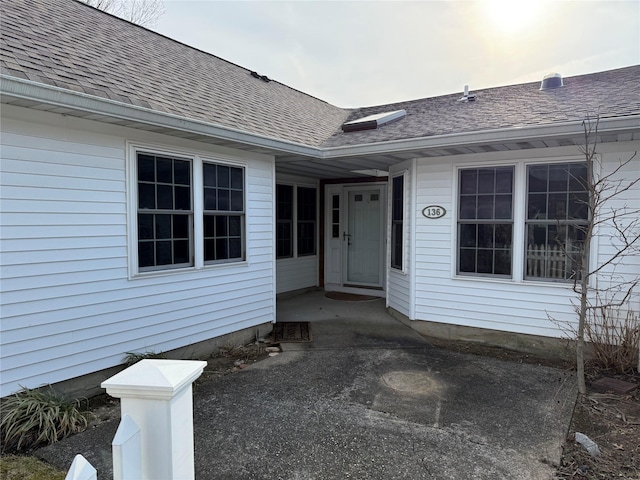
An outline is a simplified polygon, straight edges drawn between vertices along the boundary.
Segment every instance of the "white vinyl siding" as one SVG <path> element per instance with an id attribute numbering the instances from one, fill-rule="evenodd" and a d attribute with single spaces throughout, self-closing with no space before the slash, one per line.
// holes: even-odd
<path id="1" fill-rule="evenodd" d="M 281 259 L 277 260 L 276 274 L 277 292 L 278 294 L 301 289 L 306 288 L 314 287 L 318 285 L 318 257 L 315 255 L 296 258 Z"/>
<path id="2" fill-rule="evenodd" d="M 525 206 L 524 197 L 526 186 L 523 173 L 527 164 L 538 163 L 580 161 L 575 149 L 554 149 L 547 152 L 547 158 L 532 157 L 532 152 L 502 152 L 490 155 L 471 155 L 458 157 L 419 159 L 417 177 L 416 251 L 412 262 L 416 269 L 415 305 L 416 319 L 451 324 L 535 335 L 559 337 L 565 335 L 567 326 L 575 321 L 575 312 L 571 302 L 577 299 L 570 285 L 560 283 L 548 284 L 524 279 L 523 265 L 524 245 L 523 225 L 517 228 L 514 237 L 514 274 L 512 279 L 468 278 L 456 275 L 456 215 L 456 198 L 457 168 L 479 165 L 516 165 L 516 177 L 521 179 L 514 184 L 514 209 L 520 209 L 519 218 L 522 219 Z M 607 239 L 612 231 L 603 226 L 593 246 L 592 257 L 603 261 L 613 252 Z M 442 206 L 450 213 L 434 222 L 419 215 L 420 206 L 434 204 Z M 638 259 L 627 258 L 624 265 L 617 267 L 616 271 L 628 277 L 640 271 Z M 612 153 L 603 155 L 605 171 L 609 170 L 625 153 Z M 616 201 L 620 204 L 638 202 L 638 186 Z M 621 176 L 637 178 L 640 165 L 635 161 Z"/>
<path id="3" fill-rule="evenodd" d="M 274 320 L 275 314 L 273 223 L 273 158 L 261 155 L 249 154 L 159 135 L 3 105 L 2 118 L 2 312 L 2 385 L 0 397 L 18 390 L 19 384 L 30 387 L 61 381 L 120 364 L 126 352 L 166 351 Z M 129 280 L 128 269 L 125 144 L 129 140 L 196 154 L 234 158 L 246 163 L 247 241 L 247 261 L 239 264 L 212 265 L 199 269 L 179 270 Z"/>
<path id="4" fill-rule="evenodd" d="M 610 286 L 615 280 L 625 279 L 629 280 L 640 277 L 640 256 L 636 247 L 635 254 L 628 255 L 604 268 L 597 279 L 598 284 Z M 640 185 L 636 184 L 634 188 L 612 199 L 601 211 L 608 212 L 615 211 L 618 216 L 621 228 L 632 221 L 638 219 L 638 215 L 630 212 L 637 212 L 640 207 Z M 592 264 L 600 265 L 610 260 L 615 254 L 621 244 L 609 220 L 603 225 L 596 229 L 594 242 L 597 247 L 591 247 L 596 253 L 591 255 Z M 640 145 L 636 142 L 626 150 L 620 147 L 598 148 L 602 153 L 602 165 L 601 176 L 610 175 L 619 165 L 632 158 L 631 147 L 636 152 L 640 149 Z M 609 179 L 612 186 L 619 181 L 621 186 L 628 185 L 631 181 L 640 178 L 640 155 L 636 153 L 635 157 L 622 169 Z M 627 306 L 636 313 L 640 312 L 640 291 L 637 287 L 633 296 Z M 609 292 L 609 297 L 613 300 L 620 299 L 621 291 L 614 296 Z M 632 214 L 623 216 L 624 211 Z"/>
<path id="5" fill-rule="evenodd" d="M 392 308 L 411 318 L 411 286 L 410 275 L 413 268 L 411 246 L 411 240 L 414 220 L 411 218 L 412 210 L 412 200 L 414 192 L 412 190 L 412 182 L 413 170 L 408 168 L 409 162 L 404 162 L 390 169 L 390 179 L 398 175 L 403 175 L 404 179 L 403 184 L 404 193 L 403 214 L 403 247 L 402 258 L 403 269 L 388 268 L 387 275 L 387 306 Z M 389 221 L 388 245 L 387 252 L 388 258 L 390 258 L 391 252 L 391 221 Z M 393 194 L 391 192 L 390 199 L 390 210 L 392 202 L 391 198 Z M 389 211 L 389 218 L 391 218 L 391 211 Z"/>

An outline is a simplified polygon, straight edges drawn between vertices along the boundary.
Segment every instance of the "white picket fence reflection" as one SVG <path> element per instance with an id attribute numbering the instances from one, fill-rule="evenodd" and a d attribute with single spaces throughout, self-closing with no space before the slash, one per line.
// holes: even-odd
<path id="1" fill-rule="evenodd" d="M 564 249 L 561 245 L 533 245 L 529 244 L 527 248 L 527 269 L 526 273 L 527 277 L 539 278 L 562 279 L 572 278 L 574 268 L 577 268 L 576 261 L 579 258 L 580 250 L 575 248 Z"/>

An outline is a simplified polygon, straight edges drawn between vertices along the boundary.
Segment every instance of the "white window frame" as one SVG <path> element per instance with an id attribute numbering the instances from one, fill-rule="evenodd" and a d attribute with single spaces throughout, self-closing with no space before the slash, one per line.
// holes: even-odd
<path id="1" fill-rule="evenodd" d="M 585 164 L 585 159 L 575 161 L 560 162 L 546 163 L 542 162 L 530 163 L 525 164 L 525 175 L 524 198 L 525 208 L 523 217 L 524 227 L 524 250 L 523 273 L 524 281 L 529 282 L 533 281 L 540 282 L 551 282 L 569 284 L 574 283 L 575 279 L 566 279 L 557 277 L 543 276 L 536 277 L 532 276 L 527 276 L 526 270 L 528 245 L 527 238 L 527 226 L 539 223 L 528 219 L 529 186 L 528 179 L 529 167 L 536 166 L 543 166 L 577 164 Z M 584 225 L 589 220 L 581 221 L 561 220 L 556 223 L 566 227 L 570 225 Z M 546 226 L 553 224 L 553 220 L 547 219 L 538 224 Z M 589 265 L 593 265 L 592 264 L 589 257 Z M 542 193 L 549 194 L 548 190 Z"/>
<path id="2" fill-rule="evenodd" d="M 128 278 L 132 279 L 179 274 L 186 272 L 212 268 L 245 266 L 249 265 L 248 237 L 247 228 L 248 216 L 247 201 L 248 197 L 248 163 L 236 159 L 205 153 L 185 148 L 177 149 L 173 147 L 127 141 L 126 146 L 126 184 L 127 220 Z M 146 153 L 178 158 L 190 161 L 192 170 L 192 212 L 193 218 L 192 233 L 193 265 L 179 266 L 155 267 L 151 269 L 141 269 L 138 265 L 138 214 L 137 153 Z M 211 163 L 243 169 L 243 200 L 244 204 L 242 249 L 243 253 L 243 260 L 204 262 L 204 230 L 203 163 Z"/>
<path id="3" fill-rule="evenodd" d="M 542 278 L 525 278 L 526 248 L 526 237 L 525 233 L 526 225 L 527 191 L 527 168 L 531 165 L 545 165 L 569 163 L 578 163 L 586 161 L 583 156 L 569 155 L 565 156 L 544 157 L 520 159 L 510 159 L 476 162 L 461 162 L 453 165 L 452 190 L 453 219 L 451 227 L 452 249 L 451 274 L 454 279 L 462 280 L 507 283 L 516 283 L 534 285 L 558 286 L 560 288 L 567 288 L 573 282 L 559 281 L 552 281 Z M 486 275 L 478 274 L 472 275 L 458 274 L 457 270 L 459 250 L 458 244 L 459 198 L 459 173 L 460 169 L 491 167 L 500 167 L 503 166 L 514 166 L 513 195 L 512 270 L 512 278 L 506 278 L 495 275 Z M 590 264 L 594 265 L 597 258 L 597 232 L 594 233 L 589 254 Z M 594 166 L 601 164 L 597 158 L 594 162 Z"/>
<path id="4" fill-rule="evenodd" d="M 302 183 L 287 181 L 280 181 L 276 180 L 274 190 L 276 193 L 278 185 L 288 186 L 292 188 L 292 255 L 284 257 L 277 257 L 277 208 L 278 210 L 277 200 L 274 201 L 274 219 L 276 223 L 276 230 L 274 230 L 274 241 L 276 261 L 289 261 L 300 258 L 312 258 L 318 256 L 319 247 L 319 229 L 320 187 L 315 184 Z M 316 190 L 315 238 L 315 254 L 298 255 L 298 188 L 307 188 Z"/>
<path id="5" fill-rule="evenodd" d="M 297 190 L 296 185 L 287 183 L 276 182 L 275 209 L 276 225 L 274 242 L 276 249 L 276 260 L 282 260 L 296 258 L 297 243 L 296 240 L 296 219 L 297 207 L 296 198 Z M 277 191 L 279 186 L 282 186 L 291 188 L 291 210 L 290 229 L 291 255 L 283 256 L 278 256 L 278 247 L 279 249 L 278 240 L 278 225 L 279 227 L 278 212 L 279 208 Z"/>
<path id="6" fill-rule="evenodd" d="M 241 259 L 236 258 L 212 260 L 203 260 L 205 265 L 234 264 L 244 262 L 246 258 L 247 245 L 246 230 L 247 232 L 246 223 L 247 198 L 246 191 L 246 167 L 238 165 L 233 165 L 228 162 L 223 162 L 213 159 L 203 157 L 200 166 L 200 173 L 203 174 L 205 164 L 221 166 L 240 169 L 242 172 L 242 189 L 243 203 L 241 211 L 227 210 L 218 210 L 212 215 L 231 216 L 240 216 L 241 226 L 240 224 L 241 234 Z M 201 218 L 203 225 L 203 233 L 200 237 L 203 243 L 202 254 L 204 258 L 204 215 L 207 211 L 211 215 L 213 211 L 206 210 L 203 204 Z M 202 178 L 200 196 L 204 203 L 204 198 L 203 191 L 205 187 L 204 182 Z"/>
<path id="7" fill-rule="evenodd" d="M 467 166 L 457 168 L 456 173 L 457 190 L 456 207 L 456 263 L 455 267 L 457 276 L 473 276 L 480 277 L 509 279 L 513 278 L 514 261 L 514 230 L 515 226 L 514 201 L 515 191 L 514 193 L 516 169 L 514 165 L 506 165 L 484 166 Z M 484 219 L 480 218 L 468 219 L 460 219 L 460 203 L 462 194 L 459 189 L 461 181 L 462 172 L 472 170 L 478 171 L 483 169 L 511 169 L 512 174 L 511 179 L 511 218 L 497 218 L 493 217 Z M 507 274 L 497 273 L 460 272 L 460 266 L 461 261 L 460 254 L 462 247 L 460 244 L 460 238 L 461 225 L 498 225 L 496 224 L 511 225 L 511 243 L 510 247 L 511 258 L 510 273 Z M 495 207 L 495 196 L 502 193 L 493 191 L 494 201 L 493 207 Z M 500 251 L 494 247 L 492 249 L 493 253 Z M 476 258 L 475 266 L 477 267 L 478 263 Z M 476 198 L 480 193 L 476 192 Z M 480 249 L 476 246 L 476 252 Z"/>
<path id="8" fill-rule="evenodd" d="M 188 219 L 188 261 L 180 263 L 172 263 L 142 267 L 138 266 L 139 269 L 144 272 L 150 272 L 181 269 L 193 267 L 194 258 L 193 217 L 194 213 L 193 206 L 193 162 L 191 158 L 183 156 L 153 153 L 148 150 L 141 149 L 136 151 L 136 158 L 134 159 L 135 169 L 136 210 L 135 221 L 137 224 L 141 214 L 154 216 L 158 215 L 179 216 L 186 216 Z M 158 157 L 162 157 L 170 160 L 177 160 L 189 163 L 189 201 L 190 209 L 184 210 L 165 209 L 157 207 L 149 210 L 145 209 L 140 210 L 139 199 L 139 193 L 141 181 L 138 177 L 138 165 L 139 155 Z M 141 241 L 138 237 L 138 228 L 136 228 L 136 255 L 139 255 L 139 250 L 142 241 L 146 243 L 146 239 Z M 152 183 L 154 187 L 154 204 L 155 202 L 155 191 L 157 186 L 165 182 L 159 183 L 154 181 Z M 174 240 L 173 231 L 169 239 Z M 154 245 L 158 240 L 153 240 Z M 148 182 L 144 181 L 142 183 L 148 184 Z M 170 183 L 175 186 L 173 182 Z"/>
<path id="9" fill-rule="evenodd" d="M 409 225 L 408 224 L 408 185 L 409 171 L 405 170 L 392 174 L 389 179 L 390 190 L 389 195 L 389 243 L 388 266 L 392 271 L 405 274 L 407 270 L 407 246 Z M 403 187 L 402 204 L 403 208 L 402 217 L 402 243 L 401 247 L 402 253 L 402 259 L 400 268 L 392 264 L 392 258 L 394 245 L 393 244 L 393 180 L 398 177 L 403 177 Z"/>

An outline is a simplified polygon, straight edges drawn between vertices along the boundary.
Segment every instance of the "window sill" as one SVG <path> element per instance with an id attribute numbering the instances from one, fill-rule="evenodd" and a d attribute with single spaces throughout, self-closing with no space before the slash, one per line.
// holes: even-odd
<path id="1" fill-rule="evenodd" d="M 314 259 L 318 257 L 318 256 L 319 255 L 316 254 L 312 255 L 306 255 L 294 257 L 294 256 L 290 257 L 286 257 L 276 258 L 277 263 L 278 262 L 292 262 L 297 260 L 306 259 Z"/>
<path id="2" fill-rule="evenodd" d="M 502 284 L 508 284 L 538 287 L 552 287 L 557 288 L 562 287 L 572 289 L 573 287 L 573 282 L 562 282 L 539 280 L 504 278 L 499 278 L 487 276 L 469 276 L 459 275 L 455 274 L 451 279 L 455 280 L 489 283 Z"/>
<path id="3" fill-rule="evenodd" d="M 404 276 L 408 275 L 408 273 L 406 270 L 399 268 L 391 266 L 389 268 L 389 272 L 392 273 L 399 275 L 403 275 Z"/>
<path id="4" fill-rule="evenodd" d="M 246 260 L 239 262 L 233 262 L 210 264 L 204 265 L 201 267 L 188 267 L 162 270 L 158 270 L 143 272 L 138 272 L 129 276 L 129 280 L 138 280 L 150 278 L 165 277 L 180 275 L 193 274 L 201 272 L 210 271 L 226 268 L 240 267 L 244 268 L 249 266 L 249 262 Z"/>

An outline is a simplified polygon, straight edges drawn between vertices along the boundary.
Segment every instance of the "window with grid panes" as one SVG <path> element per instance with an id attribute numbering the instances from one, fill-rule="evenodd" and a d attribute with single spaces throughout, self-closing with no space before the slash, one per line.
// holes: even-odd
<path id="1" fill-rule="evenodd" d="M 506 167 L 468 168 L 459 170 L 459 186 L 458 199 L 459 203 L 458 222 L 458 266 L 457 270 L 459 274 L 473 274 L 510 276 L 512 271 L 513 205 L 513 183 L 514 169 L 511 165 Z"/>
<path id="2" fill-rule="evenodd" d="M 293 186 L 289 185 L 276 185 L 276 244 L 277 258 L 289 258 L 293 256 Z"/>
<path id="3" fill-rule="evenodd" d="M 205 162 L 203 166 L 203 199 L 204 259 L 205 263 L 239 261 L 245 259 L 244 244 L 244 224 L 245 212 L 244 189 L 244 171 L 243 167 L 237 167 Z"/>
<path id="4" fill-rule="evenodd" d="M 580 258 L 583 249 L 588 216 L 587 168 L 585 162 L 556 164 L 532 165 L 527 166 L 527 196 L 525 279 L 542 279 L 566 281 L 577 278 L 580 266 Z"/>
<path id="5" fill-rule="evenodd" d="M 142 270 L 188 266 L 193 265 L 193 237 L 192 176 L 191 171 L 192 165 L 190 160 L 144 153 L 137 153 L 137 185 L 138 207 L 137 211 L 138 241 L 138 267 Z"/>

